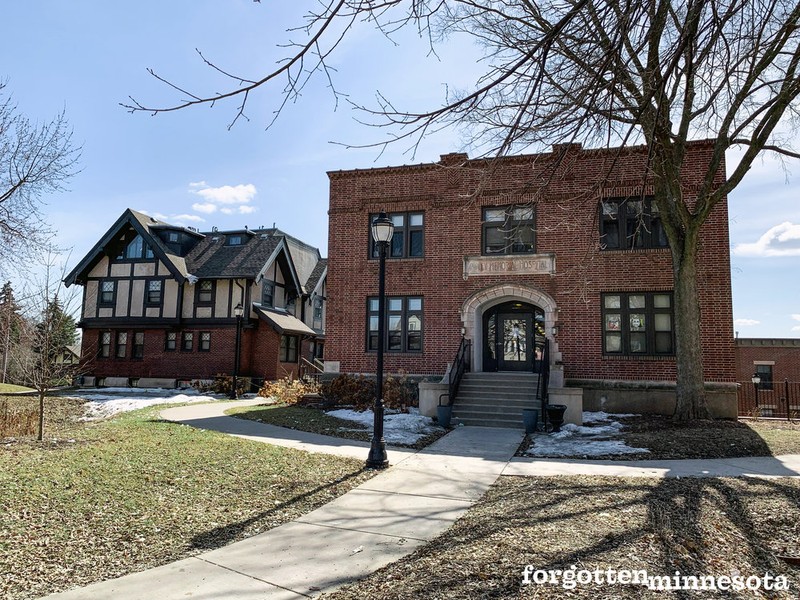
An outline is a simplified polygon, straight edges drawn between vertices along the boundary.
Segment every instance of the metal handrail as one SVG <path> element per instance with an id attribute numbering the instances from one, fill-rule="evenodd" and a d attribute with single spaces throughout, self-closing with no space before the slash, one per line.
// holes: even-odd
<path id="1" fill-rule="evenodd" d="M 550 366 L 550 344 L 548 339 L 545 339 L 543 345 L 541 365 L 539 373 L 539 378 L 537 382 L 536 399 L 541 400 L 542 421 L 545 428 L 547 424 L 547 407 L 549 403 L 549 395 L 548 390 L 549 386 Z"/>
<path id="2" fill-rule="evenodd" d="M 451 405 L 454 403 L 463 374 L 469 370 L 469 354 L 471 346 L 471 340 L 462 337 L 462 339 L 448 374 L 448 392 L 444 393 L 439 396 L 439 405 L 442 406 L 442 398 L 447 396 L 449 401 L 448 404 Z"/>
<path id="3" fill-rule="evenodd" d="M 319 373 L 323 373 L 324 369 L 315 362 L 312 362 L 307 359 L 303 357 L 300 357 L 301 364 L 318 372 Z"/>

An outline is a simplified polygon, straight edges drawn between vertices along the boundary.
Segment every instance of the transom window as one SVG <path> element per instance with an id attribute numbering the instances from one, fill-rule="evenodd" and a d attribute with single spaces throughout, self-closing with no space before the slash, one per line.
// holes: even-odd
<path id="1" fill-rule="evenodd" d="M 656 292 L 654 293 L 607 293 L 602 295 L 603 341 L 603 350 L 605 354 L 638 355 L 674 355 L 674 322 L 673 299 L 671 293 Z"/>
<path id="2" fill-rule="evenodd" d="M 600 237 L 601 248 L 605 250 L 643 248 L 656 248 L 669 247 L 658 209 L 652 196 L 628 198 L 613 198 L 601 200 Z"/>
<path id="3" fill-rule="evenodd" d="M 388 258 L 422 257 L 424 252 L 424 214 L 420 212 L 410 212 L 408 213 L 392 213 L 388 215 L 394 226 L 393 236 L 387 251 Z M 369 232 L 370 248 L 370 256 L 374 258 L 380 257 L 377 243 L 373 239 L 370 228 Z M 373 214 L 369 218 L 370 227 L 377 215 Z"/>
<path id="4" fill-rule="evenodd" d="M 526 254 L 535 252 L 535 216 L 533 206 L 518 206 L 494 207 L 487 207 L 483 209 L 483 255 L 508 254 Z"/>
<path id="5" fill-rule="evenodd" d="M 147 299 L 147 304 L 161 304 L 162 298 L 162 280 L 148 280 Z"/>
<path id="6" fill-rule="evenodd" d="M 280 341 L 280 362 L 297 363 L 297 354 L 298 340 L 297 336 L 287 335 L 282 335 Z"/>
<path id="7" fill-rule="evenodd" d="M 422 352 L 423 316 L 423 299 L 419 297 L 391 297 L 386 299 L 385 325 L 386 332 L 384 349 L 392 352 Z M 379 300 L 373 297 L 368 299 L 367 332 L 368 330 L 367 348 L 370 352 L 378 349 Z"/>

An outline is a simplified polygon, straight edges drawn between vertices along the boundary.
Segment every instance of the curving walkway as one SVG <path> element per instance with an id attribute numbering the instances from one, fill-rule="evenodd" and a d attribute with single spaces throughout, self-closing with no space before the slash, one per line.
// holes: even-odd
<path id="1" fill-rule="evenodd" d="M 800 456 L 679 461 L 589 461 L 517 458 L 513 457 L 523 438 L 522 430 L 461 426 L 422 451 L 399 448 L 389 448 L 390 468 L 328 504 L 292 522 L 234 544 L 167 565 L 47 597 L 54 600 L 133 600 L 202 598 L 234 600 L 295 599 L 310 597 L 366 576 L 381 567 L 402 558 L 446 530 L 483 495 L 501 474 L 528 476 L 581 474 L 662 477 L 754 475 L 773 477 L 800 477 Z M 261 403 L 261 399 L 168 408 L 160 414 L 167 420 L 226 433 L 247 439 L 309 451 L 366 459 L 370 444 L 291 430 L 223 415 L 230 407 Z"/>

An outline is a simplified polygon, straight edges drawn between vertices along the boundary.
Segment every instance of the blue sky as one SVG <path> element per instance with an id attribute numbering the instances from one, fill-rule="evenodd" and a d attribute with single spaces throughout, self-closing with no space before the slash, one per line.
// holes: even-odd
<path id="1" fill-rule="evenodd" d="M 381 156 L 377 149 L 349 149 L 329 142 L 356 144 L 381 141 L 385 132 L 360 125 L 345 101 L 336 106 L 325 80 L 318 77 L 267 131 L 277 100 L 276 88 L 252 96 L 246 111 L 250 119 L 227 129 L 237 106 L 232 102 L 156 116 L 129 113 L 118 105 L 131 95 L 148 104 L 167 103 L 176 97 L 146 73 L 147 67 L 195 92 L 217 92 L 230 86 L 201 62 L 195 48 L 227 70 L 251 78 L 262 74 L 288 51 L 275 46 L 287 40 L 286 27 L 299 24 L 305 2 L 234 0 L 145 0 L 135 3 L 42 0 L 38 2 L 14 2 L 4 7 L 5 34 L 0 37 L 0 55 L 7 57 L 0 72 L 21 111 L 33 120 L 48 120 L 64 108 L 78 142 L 83 144 L 82 171 L 70 183 L 70 192 L 48 198 L 47 216 L 59 233 L 59 244 L 73 248 L 72 265 L 84 254 L 127 206 L 201 229 L 276 225 L 325 251 L 327 243 L 328 170 L 436 161 L 440 154 L 463 149 L 459 131 L 443 131 L 427 139 L 412 157 L 404 145 L 389 146 Z M 741 337 L 800 337 L 800 203 L 797 196 L 800 164 L 764 157 L 729 199 L 735 327 Z M 359 102 L 371 102 L 377 89 L 405 109 L 435 106 L 443 99 L 446 89 L 469 87 L 478 51 L 456 40 L 440 47 L 438 60 L 407 31 L 393 44 L 364 25 L 349 36 L 334 58 L 336 88 Z"/>

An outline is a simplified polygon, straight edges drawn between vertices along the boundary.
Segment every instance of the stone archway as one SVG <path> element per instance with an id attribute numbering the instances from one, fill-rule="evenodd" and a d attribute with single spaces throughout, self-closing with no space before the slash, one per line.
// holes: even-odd
<path id="1" fill-rule="evenodd" d="M 544 311 L 544 322 L 545 334 L 551 345 L 551 363 L 561 360 L 557 342 L 552 334 L 552 330 L 558 319 L 558 309 L 553 298 L 535 287 L 522 284 L 516 284 L 504 283 L 477 291 L 463 302 L 461 310 L 461 316 L 466 338 L 472 340 L 472 351 L 471 368 L 473 372 L 480 372 L 483 368 L 483 318 L 484 312 L 491 307 L 510 301 L 519 300 L 536 305 Z"/>

